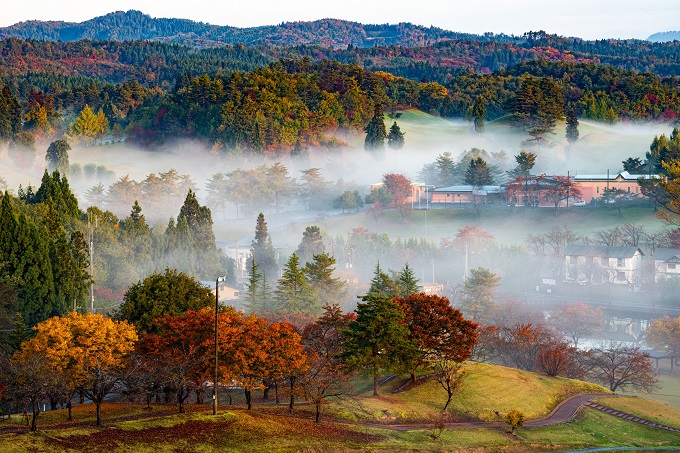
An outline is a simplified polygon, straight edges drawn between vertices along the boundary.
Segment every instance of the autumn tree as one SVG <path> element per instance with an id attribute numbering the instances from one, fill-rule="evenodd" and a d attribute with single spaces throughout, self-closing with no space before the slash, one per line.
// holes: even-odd
<path id="1" fill-rule="evenodd" d="M 41 412 L 41 403 L 47 399 L 53 398 L 55 394 L 64 394 L 66 388 L 64 374 L 56 373 L 51 361 L 48 357 L 48 352 L 43 350 L 32 350 L 28 351 L 17 351 L 12 359 L 4 355 L 0 355 L 0 364 L 4 370 L 0 384 L 3 388 L 3 396 L 14 400 L 18 403 L 28 404 L 31 408 L 31 414 L 30 431 L 36 431 L 38 418 Z"/>
<path id="2" fill-rule="evenodd" d="M 21 358 L 23 354 L 45 352 L 54 370 L 67 378 L 69 388 L 73 393 L 76 388 L 82 388 L 89 399 L 95 404 L 96 412 L 97 426 L 101 426 L 101 405 L 107 395 L 114 389 L 127 365 L 128 357 L 134 350 L 137 334 L 133 326 L 125 321 L 115 321 L 97 314 L 90 313 L 82 315 L 72 311 L 68 316 L 50 318 L 36 326 L 36 335 L 23 346 L 17 357 Z"/>
<path id="3" fill-rule="evenodd" d="M 120 306 L 117 318 L 131 322 L 137 329 L 144 332 L 155 333 L 159 327 L 154 320 L 165 315 L 179 315 L 189 310 L 197 310 L 214 305 L 214 297 L 211 290 L 186 274 L 174 270 L 166 269 L 163 274 L 155 273 L 130 287 L 124 295 L 124 303 Z"/>
<path id="4" fill-rule="evenodd" d="M 432 368 L 434 371 L 435 378 L 440 385 L 447 392 L 447 400 L 442 410 L 446 411 L 453 397 L 463 384 L 463 380 L 466 374 L 466 371 L 462 363 L 441 358 L 432 361 Z"/>
<path id="5" fill-rule="evenodd" d="M 410 364 L 416 351 L 414 343 L 409 339 L 409 332 L 404 323 L 404 314 L 396 303 L 388 297 L 367 295 L 362 298 L 363 302 L 359 302 L 356 310 L 357 319 L 349 324 L 349 329 L 344 332 L 343 357 L 350 369 L 363 372 L 373 377 L 373 395 L 378 397 L 380 385 L 380 374 L 410 368 Z"/>
<path id="6" fill-rule="evenodd" d="M 519 427 L 523 426 L 525 417 L 524 413 L 517 409 L 513 407 L 503 418 L 504 422 L 510 426 L 511 430 L 511 434 L 513 434 L 515 430 Z"/>
<path id="7" fill-rule="evenodd" d="M 658 378 L 653 369 L 649 354 L 640 350 L 639 346 L 626 346 L 621 343 L 611 342 L 607 346 L 591 350 L 590 362 L 591 374 L 593 380 L 607 387 L 613 392 L 630 389 L 641 392 L 651 393 L 658 387 Z"/>
<path id="8" fill-rule="evenodd" d="M 409 339 L 415 346 L 417 351 L 411 363 L 411 379 L 415 382 L 417 369 L 421 367 L 430 367 L 434 361 L 456 362 L 461 363 L 470 357 L 477 338 L 476 323 L 465 319 L 460 311 L 452 306 L 447 298 L 423 293 L 417 293 L 394 299 L 405 315 L 404 321 L 409 330 Z"/>
<path id="9" fill-rule="evenodd" d="M 308 368 L 302 376 L 300 384 L 304 394 L 315 406 L 316 411 L 315 418 L 316 422 L 320 422 L 321 407 L 327 399 L 341 396 L 349 392 L 349 382 L 350 374 L 344 365 L 342 353 L 343 332 L 347 330 L 350 324 L 355 318 L 354 313 L 342 314 L 338 304 L 324 305 L 324 313 L 317 321 L 306 326 L 302 333 L 302 342 L 308 358 Z"/>
<path id="10" fill-rule="evenodd" d="M 651 324 L 646 331 L 646 341 L 653 347 L 658 350 L 667 352 L 671 355 L 677 356 L 680 352 L 680 317 L 672 318 L 665 316 L 661 318 L 653 320 Z"/>
<path id="11" fill-rule="evenodd" d="M 393 207 L 398 208 L 402 208 L 409 197 L 412 196 L 412 183 L 410 179 L 401 174 L 390 173 L 383 175 L 383 183 L 390 195 Z"/>
<path id="12" fill-rule="evenodd" d="M 289 410 L 292 414 L 297 389 L 295 384 L 298 376 L 304 373 L 308 366 L 307 357 L 304 353 L 300 335 L 291 324 L 283 322 L 276 322 L 266 325 L 264 346 L 267 355 L 263 375 L 263 382 L 275 383 L 278 403 L 278 383 L 285 379 L 289 381 Z"/>
<path id="13" fill-rule="evenodd" d="M 563 334 L 570 340 L 574 347 L 578 347 L 579 340 L 593 334 L 604 325 L 604 316 L 601 308 L 592 308 L 580 302 L 573 302 L 575 303 L 564 304 L 550 312 L 550 325 Z"/>

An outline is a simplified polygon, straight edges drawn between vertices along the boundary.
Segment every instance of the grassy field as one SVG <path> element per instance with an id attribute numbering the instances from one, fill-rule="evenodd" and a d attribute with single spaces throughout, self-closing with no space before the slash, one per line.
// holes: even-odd
<path id="1" fill-rule="evenodd" d="M 595 401 L 601 404 L 636 416 L 672 427 L 680 428 L 680 410 L 674 408 L 660 403 L 648 404 L 650 399 L 641 397 L 619 397 L 617 398 L 602 398 Z"/>
<path id="2" fill-rule="evenodd" d="M 394 379 L 383 386 L 383 396 L 373 397 L 368 393 L 369 381 L 360 381 L 357 386 L 360 393 L 324 408 L 325 414 L 367 421 L 420 423 L 416 429 L 404 431 L 379 428 L 366 423 L 334 422 L 325 420 L 318 425 L 305 415 L 311 410 L 302 403 L 297 406 L 295 418 L 286 415 L 285 406 L 256 404 L 251 412 L 241 406 L 221 406 L 218 416 L 212 416 L 209 405 L 188 404 L 186 414 L 178 414 L 174 405 L 153 405 L 149 411 L 144 404 L 124 403 L 107 403 L 103 405 L 104 427 L 94 428 L 94 406 L 90 404 L 73 408 L 74 422 L 66 422 L 66 410 L 59 410 L 41 414 L 38 433 L 12 432 L 20 421 L 17 416 L 0 423 L 0 449 L 3 453 L 28 452 L 209 452 L 213 451 L 236 452 L 349 452 L 363 450 L 378 452 L 408 451 L 522 452 L 549 451 L 617 445 L 654 447 L 680 446 L 680 436 L 623 420 L 589 409 L 582 409 L 574 421 L 565 424 L 540 428 L 520 428 L 514 436 L 504 427 L 435 430 L 435 420 L 441 419 L 441 409 L 445 393 L 432 381 L 396 394 L 390 393 L 404 380 Z M 581 382 L 552 378 L 492 365 L 472 364 L 461 393 L 454 397 L 450 413 L 461 419 L 474 420 L 493 420 L 492 411 L 506 412 L 513 407 L 520 408 L 530 419 L 546 415 L 561 400 L 576 392 L 597 392 L 603 389 Z M 640 415 L 654 417 L 669 424 L 680 419 L 677 414 L 669 415 L 668 408 L 653 400 L 624 398 L 620 400 L 622 408 L 641 411 Z M 605 402 L 612 407 L 617 399 L 611 398 Z"/>
<path id="3" fill-rule="evenodd" d="M 653 429 L 588 409 L 581 411 L 573 422 L 557 426 L 541 428 L 520 428 L 515 435 L 510 435 L 505 428 L 473 429 L 446 429 L 437 434 L 434 427 L 409 431 L 396 431 L 363 426 L 325 422 L 317 424 L 309 420 L 242 410 L 222 411 L 216 418 L 207 410 L 127 421 L 106 421 L 103 428 L 98 429 L 90 425 L 59 429 L 42 430 L 35 433 L 0 433 L 0 444 L 4 453 L 27 452 L 200 452 L 220 451 L 227 452 L 331 452 L 347 452 L 365 450 L 376 452 L 417 451 L 514 452 L 534 452 L 609 446 L 635 446 L 657 447 L 680 446 L 678 434 Z M 104 413 L 111 413 L 111 408 L 107 406 Z"/>
<path id="4" fill-rule="evenodd" d="M 454 421 L 500 421 L 494 412 L 505 413 L 512 408 L 520 409 L 529 418 L 537 418 L 549 414 L 556 405 L 568 397 L 578 393 L 609 393 L 606 389 L 596 385 L 562 378 L 552 378 L 511 368 L 479 363 L 471 363 L 460 392 L 452 400 L 447 413 L 447 419 Z M 404 423 L 425 422 L 437 419 L 446 400 L 446 393 L 435 380 L 430 380 L 405 392 L 392 393 L 393 389 L 405 382 L 396 379 L 387 383 L 381 391 L 381 396 L 373 397 L 371 388 L 364 381 L 364 387 L 358 386 L 362 398 L 357 399 L 353 398 L 330 404 L 327 411 L 340 419 Z"/>

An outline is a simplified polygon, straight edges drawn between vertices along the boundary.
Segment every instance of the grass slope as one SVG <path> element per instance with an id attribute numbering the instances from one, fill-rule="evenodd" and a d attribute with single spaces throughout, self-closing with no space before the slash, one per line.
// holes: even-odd
<path id="1" fill-rule="evenodd" d="M 494 412 L 504 414 L 514 407 L 520 410 L 529 418 L 537 418 L 547 415 L 563 400 L 578 393 L 609 393 L 603 388 L 593 384 L 557 377 L 553 378 L 511 368 L 481 363 L 470 363 L 461 391 L 454 397 L 448 409 L 448 419 L 456 421 L 500 421 Z M 383 386 L 380 397 L 372 397 L 372 390 L 367 387 L 358 389 L 363 391 L 360 398 L 331 403 L 327 411 L 343 419 L 403 423 L 430 422 L 440 417 L 442 408 L 446 400 L 446 393 L 435 380 L 431 379 L 404 392 L 392 393 L 395 388 L 405 381 L 396 379 Z"/>

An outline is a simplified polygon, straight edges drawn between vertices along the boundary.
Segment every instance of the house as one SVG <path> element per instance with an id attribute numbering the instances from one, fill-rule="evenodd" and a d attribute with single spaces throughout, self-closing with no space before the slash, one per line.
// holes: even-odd
<path id="1" fill-rule="evenodd" d="M 565 266 L 566 270 L 565 281 L 580 284 L 600 284 L 605 283 L 635 285 L 639 284 L 641 280 L 642 256 L 645 256 L 640 249 L 636 247 L 589 245 L 570 244 L 565 247 Z"/>
<path id="2" fill-rule="evenodd" d="M 430 194 L 431 190 L 434 186 L 418 182 L 411 182 L 411 194 L 404 199 L 404 203 L 410 203 L 413 209 L 417 203 L 418 209 L 427 208 L 426 206 L 429 202 Z M 379 183 L 374 183 L 369 186 L 370 191 L 377 190 L 385 186 L 384 182 L 377 182 Z"/>
<path id="3" fill-rule="evenodd" d="M 423 282 L 418 284 L 419 292 L 424 293 L 428 295 L 437 295 L 441 296 L 444 292 L 444 285 L 440 283 L 427 283 Z"/>
<path id="4" fill-rule="evenodd" d="M 581 197 L 586 203 L 590 203 L 592 199 L 601 197 L 604 193 L 606 189 L 619 189 L 633 196 L 642 196 L 638 182 L 640 178 L 644 179 L 659 178 L 655 175 L 630 174 L 626 171 L 616 174 L 588 174 L 573 176 L 574 185 L 581 191 Z"/>
<path id="5" fill-rule="evenodd" d="M 219 282 L 219 300 L 221 304 L 228 301 L 233 301 L 239 298 L 240 294 L 240 289 L 229 286 L 224 282 Z M 216 281 L 199 281 L 202 285 L 210 289 L 213 294 L 215 294 L 216 286 Z M 226 304 L 229 305 L 234 305 L 232 304 Z"/>
<path id="6" fill-rule="evenodd" d="M 680 249 L 668 248 L 657 248 L 652 255 L 654 262 L 654 277 L 655 283 L 669 278 L 680 277 Z"/>
<path id="7" fill-rule="evenodd" d="M 467 203 L 506 203 L 505 189 L 499 185 L 489 185 L 478 187 L 470 185 L 456 185 L 447 187 L 437 188 L 431 191 L 431 203 L 436 204 L 451 205 Z"/>

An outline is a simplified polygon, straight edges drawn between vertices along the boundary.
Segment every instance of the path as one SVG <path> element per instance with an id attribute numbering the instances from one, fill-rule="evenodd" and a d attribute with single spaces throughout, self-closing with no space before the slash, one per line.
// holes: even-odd
<path id="1" fill-rule="evenodd" d="M 650 427 L 680 433 L 680 429 L 664 425 L 620 411 L 615 410 L 601 404 L 593 403 L 592 398 L 614 397 L 618 395 L 595 393 L 577 395 L 562 402 L 548 415 L 539 419 L 529 420 L 524 423 L 524 427 L 539 427 L 556 425 L 568 422 L 573 419 L 579 409 L 584 406 L 589 407 L 626 420 L 643 424 Z M 405 424 L 391 424 L 342 420 L 322 417 L 322 421 L 402 431 L 433 429 L 433 423 Z M 506 427 L 503 421 L 491 422 L 478 421 L 476 422 L 445 423 L 445 429 L 466 429 Z M 140 414 L 103 420 L 106 425 L 120 421 L 147 418 L 159 418 L 164 416 L 177 414 L 177 410 L 156 412 L 149 414 Z M 74 427 L 93 426 L 94 421 L 77 421 L 75 422 L 67 422 L 51 425 L 40 425 L 38 430 L 49 430 Z M 28 432 L 28 427 L 18 425 L 0 426 L 0 434 L 12 432 Z M 313 419 L 313 416 L 296 414 L 292 415 L 268 411 L 261 411 L 273 416 Z M 237 409 L 229 406 L 228 410 L 232 411 Z M 223 407 L 219 410 L 223 411 L 228 408 Z"/>

